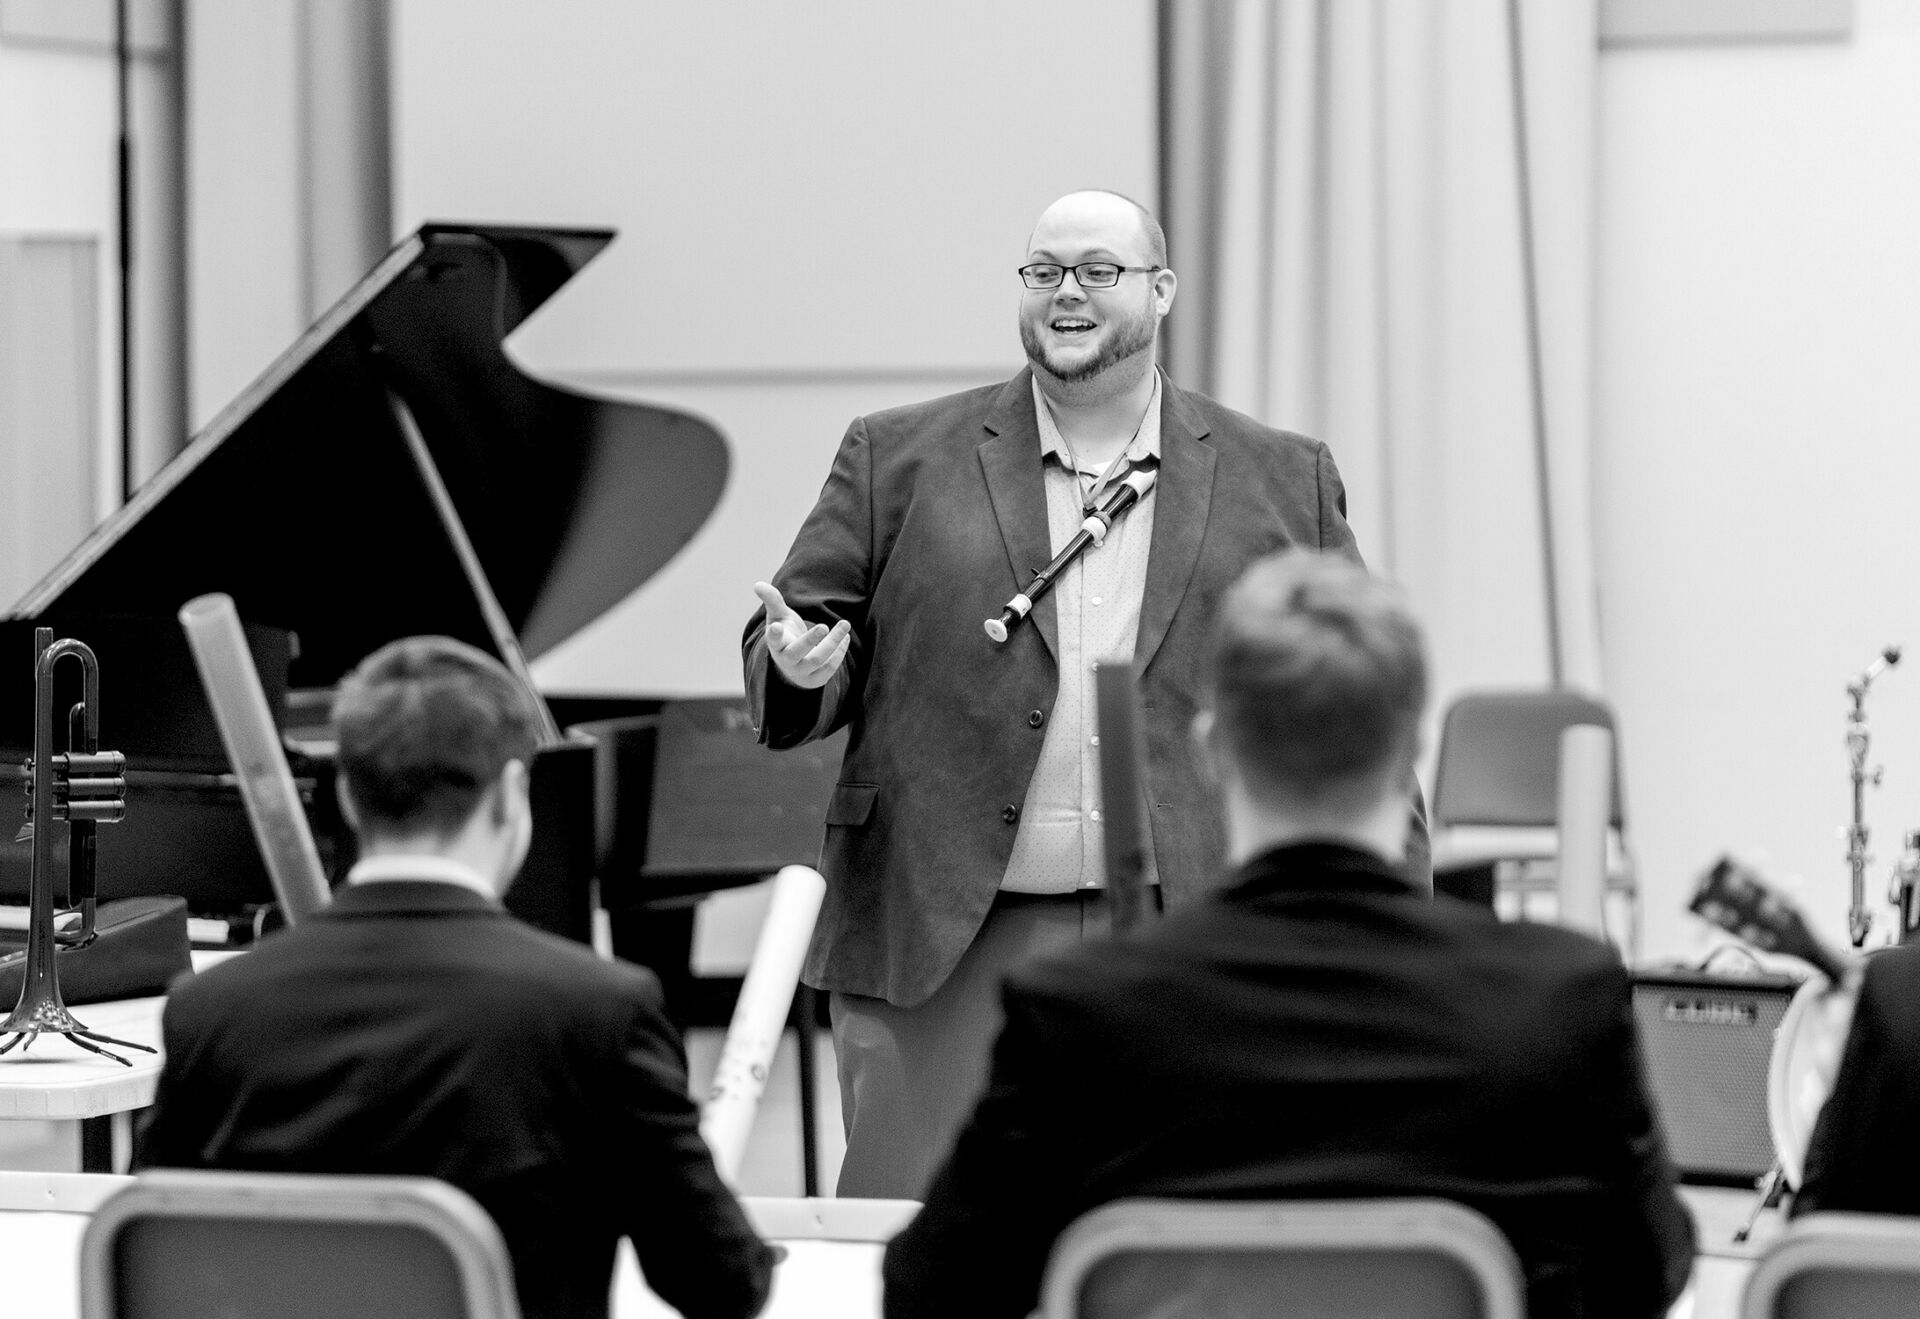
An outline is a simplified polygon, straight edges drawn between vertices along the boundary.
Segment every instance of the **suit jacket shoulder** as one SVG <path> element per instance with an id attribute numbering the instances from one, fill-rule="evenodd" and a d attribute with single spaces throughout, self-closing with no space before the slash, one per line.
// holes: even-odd
<path id="1" fill-rule="evenodd" d="M 975 387 L 946 395 L 864 414 L 856 423 L 865 427 L 869 433 L 911 437 L 937 431 L 960 421 L 976 421 L 993 408 L 1004 393 L 1027 378 L 1024 372 L 1012 379 Z"/>

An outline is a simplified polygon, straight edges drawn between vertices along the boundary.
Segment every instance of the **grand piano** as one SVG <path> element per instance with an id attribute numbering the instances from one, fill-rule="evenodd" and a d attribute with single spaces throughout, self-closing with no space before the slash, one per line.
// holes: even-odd
<path id="1" fill-rule="evenodd" d="M 343 871 L 352 844 L 334 809 L 325 713 L 329 689 L 366 653 L 400 635 L 444 632 L 498 655 L 518 673 L 642 585 L 689 541 L 718 502 L 729 472 L 727 443 L 706 421 L 661 407 L 596 399 L 528 377 L 504 353 L 501 342 L 612 240 L 604 230 L 430 224 L 405 238 L 154 478 L 0 617 L 0 790 L 22 779 L 31 744 L 33 627 L 85 640 L 101 659 L 102 744 L 129 757 L 128 819 L 99 835 L 99 897 L 180 893 L 195 915 L 241 932 L 269 909 L 273 896 L 175 613 L 190 597 L 219 590 L 234 598 L 330 868 Z M 643 869 L 652 741 L 611 749 L 560 729 L 591 716 L 646 716 L 661 704 L 640 693 L 631 701 L 550 702 L 552 729 L 534 767 L 536 846 L 508 902 L 524 918 L 577 939 L 588 937 L 587 885 L 612 853 Z M 0 900 L 25 900 L 29 848 L 8 845 L 14 825 L 0 821 Z M 639 785 L 608 781 L 640 761 Z"/>

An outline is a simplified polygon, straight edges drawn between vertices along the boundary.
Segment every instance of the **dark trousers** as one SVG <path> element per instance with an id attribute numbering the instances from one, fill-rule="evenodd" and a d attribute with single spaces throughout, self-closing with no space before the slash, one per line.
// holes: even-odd
<path id="1" fill-rule="evenodd" d="M 832 993 L 830 1007 L 847 1147 L 837 1186 L 838 1196 L 922 1199 L 933 1175 L 984 1089 L 991 1049 L 1001 1023 L 999 989 L 1006 972 L 1021 962 L 1110 934 L 1109 907 L 1101 890 L 1087 890 L 1058 896 L 998 895 L 980 932 L 947 981 L 923 1005 L 901 1008 L 874 997 Z M 1147 911 L 1158 912 L 1159 889 L 1150 889 Z"/>

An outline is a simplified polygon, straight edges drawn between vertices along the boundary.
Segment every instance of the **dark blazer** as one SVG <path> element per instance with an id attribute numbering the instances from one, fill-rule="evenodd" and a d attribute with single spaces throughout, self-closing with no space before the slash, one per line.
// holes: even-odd
<path id="1" fill-rule="evenodd" d="M 760 1309 L 770 1285 L 771 1256 L 716 1173 L 698 1129 L 679 1040 L 662 1014 L 658 981 L 642 968 L 599 960 L 589 950 L 526 926 L 478 894 L 445 882 L 384 882 L 342 887 L 328 909 L 174 988 L 164 1014 L 165 1066 L 135 1152 L 139 1165 L 291 1172 L 408 1174 L 437 1177 L 470 1193 L 497 1222 L 512 1256 L 522 1311 L 529 1319 L 605 1317 L 616 1238 L 630 1236 L 650 1287 L 692 1319 L 745 1319 Z"/>
<path id="2" fill-rule="evenodd" d="M 1866 959 L 1864 977 L 1833 1088 L 1816 1121 L 1805 1160 L 1803 1182 L 1790 1207 L 1794 1215 L 1820 1210 L 1920 1215 L 1920 947 L 1910 945 L 1875 953 Z"/>
<path id="3" fill-rule="evenodd" d="M 1333 843 L 1278 848 L 1248 864 L 1228 887 L 1129 940 L 1093 944 L 1013 972 L 987 1090 L 916 1218 L 890 1245 L 884 1266 L 887 1319 L 1023 1317 L 1035 1304 L 1044 1261 L 1057 1234 L 1085 1210 L 1127 1196 L 1223 1199 L 1424 1195 L 1454 1199 L 1486 1213 L 1508 1236 L 1524 1266 L 1531 1319 L 1658 1316 L 1686 1284 L 1694 1239 L 1645 1089 L 1625 970 L 1606 946 L 1555 926 L 1498 923 L 1485 908 L 1421 894 L 1380 858 Z"/>
<path id="4" fill-rule="evenodd" d="M 821 867 L 829 887 L 803 974 L 810 985 L 916 1006 L 942 984 L 977 933 L 1002 879 L 1058 688 L 1055 599 L 1045 595 L 1003 646 L 990 641 L 982 627 L 1052 557 L 1030 370 L 1011 381 L 857 419 L 844 438 L 819 500 L 773 581 L 793 609 L 815 622 L 851 622 L 848 659 L 825 688 L 805 692 L 783 682 L 766 657 L 763 610 L 749 621 L 743 641 L 746 687 L 763 742 L 782 749 L 851 725 L 841 779 L 830 801 Z M 1271 428 L 1164 380 L 1153 535 L 1137 640 L 1155 859 L 1166 903 L 1176 908 L 1219 872 L 1225 837 L 1214 794 L 1188 734 L 1201 692 L 1203 656 L 1218 598 L 1252 560 L 1284 546 L 1307 546 L 1357 557 L 1339 474 L 1325 444 Z M 1431 886 L 1423 818 L 1410 845 L 1410 869 Z"/>

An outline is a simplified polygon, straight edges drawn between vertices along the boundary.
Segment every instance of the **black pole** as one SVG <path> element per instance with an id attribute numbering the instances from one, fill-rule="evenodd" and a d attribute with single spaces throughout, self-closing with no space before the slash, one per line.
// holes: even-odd
<path id="1" fill-rule="evenodd" d="M 132 153 L 130 137 L 130 97 L 129 92 L 130 54 L 128 0 L 116 0 L 115 21 L 115 48 L 118 104 L 117 179 L 118 197 L 120 458 L 122 502 L 130 498 L 134 490 L 134 471 L 132 371 L 132 250 L 133 234 Z"/>

